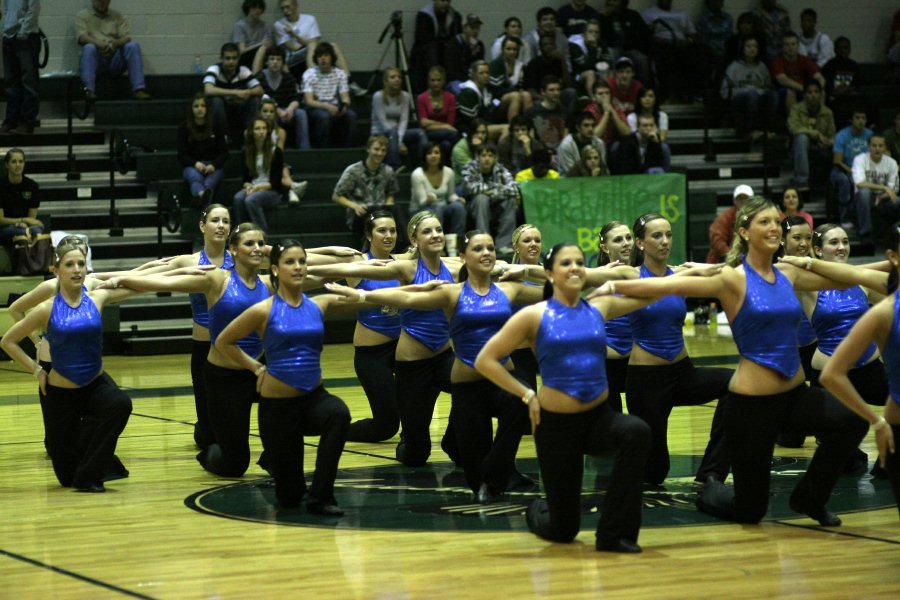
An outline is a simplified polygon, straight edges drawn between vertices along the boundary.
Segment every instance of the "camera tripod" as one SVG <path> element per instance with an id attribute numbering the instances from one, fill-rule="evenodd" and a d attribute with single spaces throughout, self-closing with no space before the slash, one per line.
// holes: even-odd
<path id="1" fill-rule="evenodd" d="M 385 60 L 389 52 L 393 47 L 395 60 L 394 65 L 401 70 L 401 77 L 409 96 L 410 107 L 415 115 L 415 104 L 411 82 L 409 75 L 408 55 L 402 32 L 402 11 L 396 11 L 391 15 L 391 19 L 382 32 L 378 40 L 380 45 L 390 31 L 390 40 L 383 52 L 366 89 L 372 89 L 376 79 L 382 71 Z"/>

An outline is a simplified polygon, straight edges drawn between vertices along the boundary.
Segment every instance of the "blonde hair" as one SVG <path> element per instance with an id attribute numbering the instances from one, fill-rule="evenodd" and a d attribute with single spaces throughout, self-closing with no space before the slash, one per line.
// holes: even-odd
<path id="1" fill-rule="evenodd" d="M 430 211 L 425 210 L 417 213 L 411 218 L 407 226 L 407 235 L 411 244 L 415 241 L 417 230 L 422 221 L 429 218 L 433 218 L 437 219 L 436 215 Z M 417 243 L 412 249 L 411 258 L 418 258 L 420 252 Z"/>
<path id="2" fill-rule="evenodd" d="M 511 261 L 514 264 L 519 263 L 521 259 L 517 247 L 518 242 L 521 236 L 526 230 L 531 229 L 537 230 L 538 228 L 532 224 L 525 223 L 517 227 L 512 234 L 512 241 L 513 253 Z"/>
<path id="3" fill-rule="evenodd" d="M 726 257 L 725 262 L 728 266 L 735 267 L 739 265 L 743 262 L 743 256 L 748 252 L 748 242 L 740 236 L 739 232 L 741 228 L 747 228 L 758 213 L 770 209 L 777 209 L 776 205 L 771 201 L 761 196 L 756 196 L 746 201 L 742 207 L 737 211 L 734 226 L 734 237 L 730 251 Z"/>

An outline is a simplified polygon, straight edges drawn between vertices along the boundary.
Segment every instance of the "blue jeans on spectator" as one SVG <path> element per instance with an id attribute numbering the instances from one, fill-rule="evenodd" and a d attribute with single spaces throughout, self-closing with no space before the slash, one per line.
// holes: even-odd
<path id="1" fill-rule="evenodd" d="M 294 126 L 296 148 L 301 149 L 310 149 L 309 125 L 307 113 L 303 108 L 298 108 L 294 110 L 292 122 L 287 122 L 281 121 L 280 124 L 285 127 Z"/>
<path id="2" fill-rule="evenodd" d="M 8 246 L 11 246 L 13 238 L 17 236 L 24 236 L 26 233 L 26 227 L 19 227 L 15 225 L 7 225 L 0 228 L 0 244 Z M 42 227 L 37 225 L 27 227 L 33 237 L 34 236 L 44 233 Z"/>
<path id="3" fill-rule="evenodd" d="M 357 116 L 353 110 L 348 107 L 343 115 L 332 116 L 327 110 L 320 108 L 308 108 L 307 112 L 309 117 L 311 142 L 314 147 L 351 147 L 353 135 L 356 126 Z"/>
<path id="4" fill-rule="evenodd" d="M 390 166 L 395 169 L 401 165 L 400 150 L 400 141 L 397 128 L 393 128 L 385 131 L 372 131 L 372 135 L 385 135 L 389 141 L 385 161 Z M 404 134 L 402 143 L 408 146 L 414 145 L 419 155 L 421 155 L 427 143 L 428 139 L 423 129 L 415 128 L 409 128 Z"/>
<path id="5" fill-rule="evenodd" d="M 854 185 L 852 179 L 852 175 L 837 167 L 833 167 L 830 176 L 830 182 L 834 189 L 837 197 L 839 216 L 839 221 L 843 224 L 847 223 L 851 221 L 850 212 L 852 196 Z"/>
<path id="6" fill-rule="evenodd" d="M 96 91 L 96 76 L 106 74 L 119 75 L 128 70 L 132 91 L 143 90 L 145 86 L 141 51 L 139 45 L 134 42 L 129 42 L 115 51 L 111 58 L 105 58 L 95 44 L 87 44 L 83 46 L 80 64 L 80 75 L 85 87 L 90 91 Z"/>
<path id="7" fill-rule="evenodd" d="M 868 236 L 872 233 L 871 210 L 877 195 L 874 190 L 867 188 L 858 188 L 854 197 L 854 201 L 857 217 L 858 232 L 860 236 Z M 889 199 L 882 203 L 893 204 Z"/>
<path id="8" fill-rule="evenodd" d="M 799 134 L 794 136 L 792 146 L 794 177 L 795 182 L 799 184 L 804 184 L 808 183 L 810 175 L 810 156 L 814 161 L 825 164 L 830 162 L 832 155 L 832 149 L 828 146 L 824 146 L 817 141 L 812 140 L 807 134 Z"/>
<path id="9" fill-rule="evenodd" d="M 495 240 L 495 244 L 498 249 L 512 246 L 512 234 L 516 226 L 516 218 L 517 204 L 515 198 L 503 197 L 492 198 L 484 194 L 478 194 L 467 201 L 467 208 L 475 223 L 475 229 L 491 232 Z M 497 228 L 490 228 L 492 219 L 497 220 Z"/>
<path id="10" fill-rule="evenodd" d="M 272 208 L 278 205 L 282 198 L 282 192 L 271 189 L 259 191 L 248 194 L 243 188 L 233 197 L 232 215 L 235 223 L 239 224 L 248 220 L 261 227 L 263 231 L 268 232 L 268 226 L 265 214 L 265 209 Z"/>
<path id="11" fill-rule="evenodd" d="M 765 90 L 761 92 L 753 89 L 743 89 L 733 91 L 732 100 L 735 110 L 738 115 L 738 134 L 745 134 L 753 129 L 760 128 L 760 117 L 770 117 L 775 114 L 778 104 L 778 95 L 772 90 Z"/>
<path id="12" fill-rule="evenodd" d="M 2 43 L 3 57 L 3 64 L 6 82 L 6 91 L 7 101 L 5 122 L 13 126 L 20 123 L 33 126 L 36 122 L 39 109 L 38 80 L 38 57 L 40 45 L 39 34 L 30 34 L 25 40 L 14 37 L 3 37 Z"/>
<path id="13" fill-rule="evenodd" d="M 422 210 L 430 210 L 437 217 L 441 224 L 445 233 L 455 234 L 459 236 L 464 236 L 467 230 L 467 214 L 466 205 L 461 202 L 455 201 L 444 204 L 435 204 L 423 206 Z"/>
<path id="14" fill-rule="evenodd" d="M 243 133 L 250 125 L 254 117 L 258 114 L 260 102 L 260 96 L 253 96 L 242 102 L 233 99 L 220 96 L 207 96 L 207 104 L 215 127 L 227 132 L 229 144 L 236 147 L 241 147 L 243 140 Z"/>
<path id="15" fill-rule="evenodd" d="M 210 194 L 206 201 L 213 203 L 213 197 L 219 185 L 224 177 L 224 169 L 216 169 L 213 173 L 206 175 L 201 173 L 193 166 L 188 166 L 183 169 L 183 177 L 190 187 L 191 195 L 196 198 L 203 190 L 210 190 Z M 212 164 L 210 161 L 199 161 L 206 165 Z"/>

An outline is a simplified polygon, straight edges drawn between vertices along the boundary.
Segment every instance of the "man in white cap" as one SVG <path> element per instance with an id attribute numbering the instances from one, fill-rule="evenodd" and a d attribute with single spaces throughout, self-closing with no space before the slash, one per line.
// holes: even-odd
<path id="1" fill-rule="evenodd" d="M 707 263 L 718 263 L 723 262 L 731 247 L 734 235 L 734 228 L 737 210 L 748 200 L 754 196 L 754 190 L 748 185 L 742 184 L 735 187 L 733 193 L 733 206 L 720 213 L 709 227 L 710 249 L 707 258 Z"/>

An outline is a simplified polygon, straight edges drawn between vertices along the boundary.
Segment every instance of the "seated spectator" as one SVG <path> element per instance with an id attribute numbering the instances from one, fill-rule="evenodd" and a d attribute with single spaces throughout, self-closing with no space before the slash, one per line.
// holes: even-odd
<path id="1" fill-rule="evenodd" d="M 437 143 L 429 142 L 425 147 L 424 166 L 416 168 L 411 175 L 411 188 L 410 213 L 414 214 L 424 210 L 429 210 L 439 219 L 445 232 L 459 236 L 464 236 L 466 229 L 467 213 L 464 199 L 456 194 L 455 176 L 452 168 L 443 165 L 441 149 Z"/>
<path id="2" fill-rule="evenodd" d="M 783 37 L 782 51 L 772 62 L 772 75 L 779 86 L 778 91 L 786 110 L 790 111 L 796 102 L 802 99 L 803 83 L 810 79 L 816 79 L 824 89 L 825 81 L 817 65 L 809 58 L 799 55 L 799 39 L 796 33 L 788 32 Z"/>
<path id="3" fill-rule="evenodd" d="M 821 172 L 827 172 L 827 166 L 831 164 L 831 149 L 836 129 L 832 111 L 823 103 L 821 87 L 817 81 L 813 80 L 806 83 L 803 101 L 793 105 L 788 118 L 788 130 L 793 137 L 792 144 L 793 166 L 794 171 L 793 184 L 802 187 L 808 185 L 810 177 L 810 156 L 816 165 L 821 165 Z"/>
<path id="4" fill-rule="evenodd" d="M 245 16 L 234 24 L 231 41 L 238 45 L 240 55 L 239 64 L 249 68 L 255 73 L 263 68 L 266 56 L 266 50 L 272 46 L 272 27 L 262 20 L 261 16 L 266 10 L 265 0 L 243 0 L 242 5 L 242 11 Z"/>
<path id="5" fill-rule="evenodd" d="M 760 60 L 769 64 L 768 56 L 766 38 L 761 26 L 752 12 L 745 12 L 739 15 L 736 25 L 737 29 L 736 33 L 729 38 L 726 44 L 723 65 L 726 66 L 732 62 L 741 58 L 743 51 L 743 43 L 746 38 L 752 37 L 756 39 L 758 43 Z"/>
<path id="6" fill-rule="evenodd" d="M 497 255 L 512 255 L 512 234 L 516 226 L 516 217 L 518 188 L 513 177 L 508 170 L 498 162 L 496 148 L 490 144 L 484 144 L 478 148 L 475 160 L 471 161 L 463 170 L 462 189 L 470 216 L 475 222 L 475 228 L 492 233 L 497 247 Z M 491 227 L 492 221 L 496 221 L 496 227 Z"/>
<path id="7" fill-rule="evenodd" d="M 609 175 L 609 170 L 599 151 L 594 147 L 589 145 L 582 148 L 580 158 L 578 162 L 570 168 L 566 175 L 567 178 L 580 177 L 592 177 Z"/>
<path id="8" fill-rule="evenodd" d="M 527 181 L 539 179 L 555 180 L 560 178 L 560 174 L 552 168 L 552 163 L 553 155 L 546 149 L 538 149 L 533 152 L 530 158 L 530 167 L 519 171 L 515 176 L 515 180 L 517 184 Z"/>
<path id="9" fill-rule="evenodd" d="M 502 113 L 496 109 L 493 97 L 488 87 L 490 77 L 489 66 L 485 61 L 480 60 L 473 63 L 470 70 L 470 79 L 462 84 L 457 100 L 457 123 L 460 128 L 468 128 L 473 119 L 483 119 L 488 125 L 488 134 L 490 139 L 497 139 L 507 127 L 502 124 L 495 124 L 495 116 L 499 116 L 502 121 Z"/>
<path id="10" fill-rule="evenodd" d="M 772 87 L 772 81 L 767 67 L 759 59 L 758 44 L 755 38 L 748 38 L 744 41 L 742 58 L 731 63 L 726 69 L 720 92 L 722 97 L 731 102 L 736 114 L 736 129 L 739 136 L 747 136 L 755 129 L 769 128 L 771 117 L 775 114 L 778 104 L 778 98 Z"/>
<path id="11" fill-rule="evenodd" d="M 228 148 L 224 130 L 215 128 L 204 94 L 196 94 L 191 103 L 186 120 L 179 125 L 177 136 L 177 158 L 182 167 L 183 178 L 189 185 L 192 197 L 191 206 L 195 209 L 202 208 L 212 203 L 216 191 L 224 176 L 224 168 L 228 155 Z"/>
<path id="12" fill-rule="evenodd" d="M 536 16 L 536 28 L 526 33 L 523 37 L 524 43 L 530 47 L 530 53 L 532 57 L 536 57 L 541 54 L 540 43 L 541 38 L 549 36 L 554 40 L 554 45 L 557 49 L 564 64 L 569 65 L 568 42 L 567 36 L 562 31 L 557 28 L 556 12 L 552 7 L 544 6 L 537 11 Z"/>
<path id="13" fill-rule="evenodd" d="M 540 97 L 544 78 L 553 77 L 559 81 L 563 91 L 562 102 L 565 106 L 570 107 L 574 105 L 576 98 L 574 83 L 569 70 L 567 61 L 559 51 L 554 36 L 543 36 L 540 40 L 539 53 L 526 65 L 525 74 L 525 88 L 529 90 L 535 100 Z"/>
<path id="14" fill-rule="evenodd" d="M 665 148 L 660 142 L 655 121 L 652 116 L 643 115 L 638 117 L 638 131 L 624 138 L 614 146 L 611 152 L 610 164 L 612 173 L 616 175 L 637 174 L 653 174 L 667 172 L 670 167 L 670 156 L 665 152 Z"/>
<path id="15" fill-rule="evenodd" d="M 632 60 L 627 57 L 620 57 L 615 64 L 615 73 L 607 79 L 612 98 L 611 102 L 613 107 L 625 121 L 627 115 L 635 111 L 638 91 L 644 86 L 634 78 L 634 66 Z"/>
<path id="16" fill-rule="evenodd" d="M 364 160 L 349 165 L 343 172 L 335 187 L 332 197 L 333 201 L 346 207 L 346 222 L 355 239 L 359 239 L 363 236 L 364 223 L 371 213 L 378 209 L 388 210 L 393 213 L 398 227 L 398 248 L 409 242 L 405 240 L 406 218 L 394 201 L 399 189 L 397 180 L 393 169 L 384 162 L 389 142 L 385 135 L 369 136 L 366 147 L 367 156 Z"/>
<path id="17" fill-rule="evenodd" d="M 589 112 L 594 116 L 597 123 L 594 134 L 602 139 L 607 148 L 610 148 L 613 142 L 620 137 L 630 135 L 631 130 L 627 122 L 627 117 L 614 108 L 612 101 L 612 93 L 609 84 L 605 81 L 598 81 L 595 85 L 593 91 L 593 102 L 585 106 L 585 111 Z"/>
<path id="18" fill-rule="evenodd" d="M 851 43 L 847 37 L 839 37 L 834 41 L 835 56 L 824 65 L 822 72 L 826 82 L 825 90 L 826 98 L 830 100 L 836 97 L 849 95 L 857 92 L 860 79 L 859 64 L 850 58 L 851 50 Z"/>
<path id="19" fill-rule="evenodd" d="M 396 170 L 401 164 L 401 155 L 406 156 L 409 152 L 407 144 L 413 144 L 421 155 L 427 142 L 427 136 L 422 128 L 409 128 L 409 109 L 411 102 L 410 94 L 402 88 L 401 70 L 395 67 L 389 67 L 383 71 L 383 89 L 374 94 L 372 102 L 372 122 L 370 135 L 385 135 L 389 141 L 385 162 Z"/>
<path id="20" fill-rule="evenodd" d="M 583 112 L 577 118 L 575 124 L 575 130 L 564 138 L 558 147 L 557 160 L 559 174 L 564 177 L 568 176 L 569 170 L 579 162 L 585 146 L 591 146 L 597 149 L 605 164 L 606 149 L 603 141 L 595 134 L 596 120 L 590 112 Z"/>
<path id="21" fill-rule="evenodd" d="M 131 40 L 129 24 L 119 12 L 109 9 L 110 0 L 91 0 L 91 8 L 79 11 L 76 16 L 75 26 L 77 42 L 83 47 L 80 62 L 80 75 L 86 90 L 86 96 L 90 99 L 96 99 L 96 76 L 108 74 L 116 76 L 128 71 L 133 99 L 143 100 L 151 98 L 145 88 L 141 49 L 137 42 Z"/>
<path id="22" fill-rule="evenodd" d="M 531 120 L 522 114 L 512 120 L 509 127 L 509 131 L 502 136 L 498 144 L 498 161 L 512 173 L 516 173 L 530 165 L 530 156 L 534 150 L 545 147 L 541 142 L 535 139 L 533 127 Z"/>
<path id="23" fill-rule="evenodd" d="M 725 66 L 724 59 L 728 42 L 734 31 L 734 22 L 732 16 L 723 10 L 725 0 L 704 0 L 705 8 L 695 24 L 698 42 L 707 48 L 709 56 L 713 57 L 717 65 Z"/>
<path id="24" fill-rule="evenodd" d="M 813 60 L 820 69 L 835 56 L 834 44 L 828 35 L 817 30 L 817 12 L 811 8 L 806 8 L 801 13 L 801 32 L 799 36 L 799 54 Z"/>
<path id="25" fill-rule="evenodd" d="M 303 75 L 302 87 L 310 123 L 312 145 L 316 147 L 351 147 L 356 124 L 356 114 L 350 107 L 350 98 L 347 74 L 333 65 L 336 56 L 331 43 L 323 42 L 317 45 L 314 53 L 315 67 L 306 70 Z"/>
<path id="26" fill-rule="evenodd" d="M 459 88 L 464 80 L 468 79 L 469 67 L 477 60 L 485 60 L 485 50 L 484 45 L 479 38 L 482 22 L 476 14 L 468 14 L 465 18 L 462 25 L 462 32 L 453 37 L 448 44 L 445 55 L 444 65 L 449 83 L 449 90 L 458 96 Z"/>
<path id="27" fill-rule="evenodd" d="M 895 114 L 893 120 L 893 126 L 885 129 L 882 135 L 885 139 L 886 145 L 886 150 L 887 154 L 896 160 L 900 160 L 900 109 Z"/>
<path id="28" fill-rule="evenodd" d="M 530 46 L 524 42 L 523 35 L 523 29 L 521 21 L 518 17 L 512 16 L 506 19 L 504 23 L 504 32 L 497 37 L 492 44 L 491 49 L 491 59 L 494 60 L 501 56 L 504 42 L 508 37 L 514 37 L 520 40 L 520 48 L 518 58 L 523 64 L 527 65 L 533 57 Z"/>
<path id="29" fill-rule="evenodd" d="M 597 81 L 605 81 L 611 72 L 616 56 L 601 37 L 601 29 L 599 21 L 591 20 L 585 26 L 584 30 L 580 35 L 571 37 L 569 47 L 574 73 L 579 78 L 580 89 L 589 96 Z"/>
<path id="30" fill-rule="evenodd" d="M 25 152 L 19 148 L 13 148 L 6 152 L 4 160 L 6 171 L 5 175 L 0 175 L 0 245 L 13 246 L 13 237 L 20 236 L 33 237 L 43 233 L 43 224 L 37 217 L 39 205 L 39 186 L 34 180 L 24 175 L 25 163 Z"/>
<path id="31" fill-rule="evenodd" d="M 247 130 L 258 111 L 260 97 L 263 93 L 263 88 L 248 68 L 238 66 L 239 53 L 238 48 L 234 43 L 226 43 L 220 48 L 220 63 L 208 67 L 203 79 L 204 90 L 215 127 L 226 132 L 232 144 L 239 145 L 243 132 Z"/>
<path id="32" fill-rule="evenodd" d="M 268 225 L 265 210 L 277 206 L 283 197 L 282 175 L 284 163 L 284 156 L 282 150 L 273 144 L 270 126 L 261 118 L 255 118 L 245 133 L 242 167 L 243 181 L 243 188 L 234 195 L 232 209 L 232 216 L 235 223 L 250 221 L 261 227 L 263 231 L 268 232 Z"/>
<path id="33" fill-rule="evenodd" d="M 284 152 L 287 135 L 285 131 L 278 123 L 278 107 L 274 100 L 270 98 L 265 98 L 261 101 L 259 116 L 265 120 L 270 129 L 273 143 Z M 294 182 L 291 173 L 291 167 L 285 163 L 282 173 L 282 185 L 290 191 L 288 197 L 290 203 L 298 203 L 308 187 L 308 181 Z"/>
<path id="34" fill-rule="evenodd" d="M 308 117 L 306 111 L 300 107 L 301 102 L 298 83 L 292 74 L 284 68 L 284 49 L 278 46 L 273 46 L 265 51 L 266 57 L 266 67 L 257 76 L 257 80 L 261 83 L 265 96 L 272 99 L 277 107 L 277 121 L 279 125 L 291 128 L 294 133 L 296 149 L 310 149 Z"/>
<path id="35" fill-rule="evenodd" d="M 432 67 L 444 64 L 446 50 L 451 40 L 462 31 L 462 15 L 452 8 L 450 0 L 433 0 L 431 4 L 426 5 L 418 10 L 415 21 L 414 42 L 410 55 L 412 84 L 415 91 L 427 89 L 427 75 Z"/>
<path id="36" fill-rule="evenodd" d="M 424 129 L 429 140 L 437 142 L 441 145 L 443 155 L 449 158 L 451 147 L 459 137 L 459 132 L 455 126 L 456 120 L 456 99 L 454 95 L 444 89 L 446 79 L 443 67 L 435 66 L 430 69 L 428 75 L 428 89 L 417 97 L 416 106 L 420 125 Z"/>
<path id="37" fill-rule="evenodd" d="M 627 123 L 632 133 L 637 130 L 637 118 L 641 115 L 652 115 L 658 125 L 658 130 L 660 141 L 665 144 L 668 137 L 669 123 L 668 114 L 660 110 L 658 96 L 652 88 L 648 87 L 644 87 L 638 92 L 635 112 L 630 113 L 627 117 Z"/>
<path id="38" fill-rule="evenodd" d="M 463 170 L 475 157 L 477 153 L 477 149 L 487 141 L 488 137 L 488 127 L 486 122 L 482 119 L 476 118 L 470 122 L 469 127 L 465 134 L 455 145 L 452 150 L 452 167 L 456 177 L 456 181 L 457 185 L 461 184 Z"/>
<path id="39" fill-rule="evenodd" d="M 852 164 L 856 156 L 866 152 L 873 132 L 866 127 L 867 115 L 865 110 L 858 109 L 853 112 L 849 126 L 843 128 L 836 134 L 833 145 L 833 163 L 830 175 L 830 182 L 837 196 L 838 206 L 841 226 L 846 230 L 854 228 L 851 219 L 851 207 L 853 184 Z"/>
<path id="40" fill-rule="evenodd" d="M 539 141 L 548 149 L 555 153 L 563 138 L 568 134 L 567 123 L 569 119 L 569 113 L 560 101 L 561 93 L 560 81 L 552 76 L 546 76 L 541 84 L 541 100 L 533 106 L 526 115 L 533 125 L 535 132 L 535 138 Z"/>
<path id="41" fill-rule="evenodd" d="M 759 25 L 761 32 L 765 37 L 766 54 L 761 55 L 766 63 L 770 63 L 774 60 L 782 46 L 784 36 L 791 31 L 790 15 L 785 8 L 777 4 L 776 0 L 760 0 L 760 5 L 752 13 Z"/>
<path id="42" fill-rule="evenodd" d="M 648 55 L 650 32 L 639 12 L 628 8 L 629 0 L 606 0 L 604 12 L 601 19 L 602 31 L 602 36 L 618 56 L 629 58 L 632 62 L 633 72 L 641 82 L 652 83 L 650 59 Z"/>
<path id="43" fill-rule="evenodd" d="M 518 58 L 522 43 L 519 38 L 507 37 L 503 43 L 503 54 L 492 60 L 489 66 L 490 77 L 488 86 L 492 96 L 500 101 L 499 108 L 501 114 L 505 111 L 506 121 L 511 122 L 514 117 L 530 109 L 532 105 L 532 97 L 529 91 L 523 89 L 525 81 L 524 74 L 525 64 Z"/>
<path id="44" fill-rule="evenodd" d="M 871 211 L 873 207 L 877 215 L 888 225 L 896 223 L 900 214 L 900 206 L 898 206 L 898 162 L 885 154 L 885 141 L 882 136 L 875 134 L 869 138 L 869 151 L 859 154 L 853 159 L 852 170 L 853 181 L 856 189 L 855 200 L 860 238 L 864 239 L 872 235 Z"/>
<path id="45" fill-rule="evenodd" d="M 742 184 L 735 187 L 733 191 L 733 206 L 724 211 L 719 213 L 709 228 L 710 249 L 707 258 L 707 263 L 713 264 L 722 263 L 731 249 L 735 231 L 735 224 L 736 212 L 742 207 L 745 202 L 754 196 L 753 189 L 748 185 Z"/>
<path id="46" fill-rule="evenodd" d="M 593 8 L 587 4 L 587 0 L 574 0 L 560 7 L 556 15 L 557 24 L 562 30 L 567 37 L 582 33 L 590 20 L 599 21 L 601 15 Z"/>
<path id="47" fill-rule="evenodd" d="M 653 53 L 660 94 L 664 97 L 676 92 L 685 96 L 697 96 L 706 85 L 709 74 L 709 62 L 697 40 L 697 35 L 692 20 L 686 11 L 672 8 L 672 0 L 657 0 L 656 6 L 644 10 L 641 15 L 650 29 L 654 47 Z"/>
<path id="48" fill-rule="evenodd" d="M 812 215 L 802 209 L 803 205 L 803 201 L 799 190 L 795 187 L 787 187 L 782 194 L 781 200 L 777 203 L 783 214 L 783 218 L 794 216 L 802 217 L 809 225 L 810 231 L 814 231 L 814 223 Z"/>

